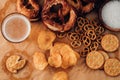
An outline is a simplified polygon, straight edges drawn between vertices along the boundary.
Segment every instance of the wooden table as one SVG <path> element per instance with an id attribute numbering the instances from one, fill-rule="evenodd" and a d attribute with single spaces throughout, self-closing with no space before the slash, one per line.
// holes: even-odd
<path id="1" fill-rule="evenodd" d="M 54 73 L 55 72 L 60 70 L 62 69 L 55 69 L 48 66 L 45 70 L 41 71 L 35 69 L 33 64 L 32 57 L 33 53 L 37 51 L 41 51 L 38 46 L 37 42 L 37 38 L 40 31 L 47 28 L 43 25 L 41 21 L 37 21 L 39 22 L 33 22 L 31 23 L 32 27 L 31 33 L 29 37 L 24 41 L 20 43 L 13 43 L 6 41 L 0 31 L 0 80 L 52 80 L 52 76 Z M 92 70 L 87 67 L 85 63 L 85 59 L 83 58 L 82 58 L 78 61 L 77 65 L 69 69 L 65 70 L 66 71 L 67 71 L 69 76 L 69 80 L 120 80 L 120 75 L 116 77 L 111 77 L 105 74 L 103 70 Z M 8 56 L 14 52 L 19 52 L 20 51 L 21 51 L 20 55 L 24 56 L 28 61 L 28 63 L 24 69 L 17 74 L 12 74 L 7 71 L 5 67 L 5 63 L 4 63 L 7 56 Z M 0 25 L 1 25 L 3 18 L 10 13 L 16 12 L 16 0 L 0 0 Z M 119 50 L 114 53 L 109 53 L 110 55 L 118 58 L 119 60 L 120 58 L 120 47 Z M 107 31 L 110 33 L 116 34 L 119 38 L 120 41 L 120 32 L 113 32 Z M 0 28 L 1 30 L 1 26 Z M 17 54 L 19 53 L 15 53 Z"/>

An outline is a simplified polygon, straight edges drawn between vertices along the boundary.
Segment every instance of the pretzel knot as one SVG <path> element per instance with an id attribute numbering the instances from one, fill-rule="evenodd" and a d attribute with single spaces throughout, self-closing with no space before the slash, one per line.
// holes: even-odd
<path id="1" fill-rule="evenodd" d="M 71 42 L 71 46 L 74 48 L 79 48 L 81 45 L 81 41 L 77 40 Z"/>
<path id="2" fill-rule="evenodd" d="M 17 0 L 17 9 L 19 13 L 23 14 L 29 18 L 30 19 L 36 19 L 39 13 L 40 9 L 40 7 L 36 0 Z"/>
<path id="3" fill-rule="evenodd" d="M 94 30 L 94 26 L 90 24 L 88 24 L 83 27 L 84 31 L 93 30 Z"/>
<path id="4" fill-rule="evenodd" d="M 97 42 L 93 42 L 90 46 L 90 51 L 96 51 L 98 48 L 99 44 Z"/>
<path id="5" fill-rule="evenodd" d="M 70 33 L 72 34 L 68 33 L 70 34 L 68 38 L 68 39 L 72 41 L 77 40 L 79 40 L 80 39 L 79 34 L 75 33 Z"/>
<path id="6" fill-rule="evenodd" d="M 80 54 L 81 57 L 86 57 L 87 55 L 90 51 L 89 47 L 84 47 L 82 52 Z"/>
<path id="7" fill-rule="evenodd" d="M 57 31 L 62 32 L 67 31 L 73 27 L 76 20 L 76 16 L 77 17 L 75 12 L 71 6 L 64 0 L 45 0 L 44 3 L 43 9 L 42 12 L 42 19 L 45 25 L 50 29 L 54 31 Z"/>
<path id="8" fill-rule="evenodd" d="M 82 40 L 84 45 L 87 46 L 89 46 L 91 43 L 91 41 L 89 37 L 87 36 L 83 36 Z"/>
<path id="9" fill-rule="evenodd" d="M 87 33 L 87 37 L 88 35 L 91 40 L 95 40 L 96 39 L 96 35 L 94 31 L 95 30 L 88 30 Z"/>
<path id="10" fill-rule="evenodd" d="M 56 33 L 58 34 L 56 34 L 58 38 L 64 38 L 66 35 L 65 31 L 64 33 L 58 32 Z"/>

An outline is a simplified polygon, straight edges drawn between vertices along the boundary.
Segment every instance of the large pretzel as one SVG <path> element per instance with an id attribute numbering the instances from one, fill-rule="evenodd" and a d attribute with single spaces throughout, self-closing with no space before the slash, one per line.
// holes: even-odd
<path id="1" fill-rule="evenodd" d="M 45 25 L 50 29 L 54 31 L 58 31 L 63 32 L 68 30 L 72 27 L 73 27 L 76 20 L 76 14 L 72 7 L 70 5 L 69 6 L 65 0 L 45 0 L 44 3 L 43 9 L 42 12 L 42 19 Z"/>
<path id="2" fill-rule="evenodd" d="M 39 4 L 38 4 L 36 0 L 17 0 L 17 9 L 19 13 L 23 14 L 29 18 L 30 19 L 36 19 L 36 17 L 37 17 L 40 10 Z"/>
<path id="3" fill-rule="evenodd" d="M 79 0 L 67 0 L 68 3 L 76 9 L 79 10 L 81 7 L 82 9 L 81 1 Z"/>
<path id="4" fill-rule="evenodd" d="M 94 7 L 94 4 L 96 0 L 67 0 L 68 3 L 72 6 L 78 11 L 81 11 L 82 13 L 86 13 L 91 11 Z"/>

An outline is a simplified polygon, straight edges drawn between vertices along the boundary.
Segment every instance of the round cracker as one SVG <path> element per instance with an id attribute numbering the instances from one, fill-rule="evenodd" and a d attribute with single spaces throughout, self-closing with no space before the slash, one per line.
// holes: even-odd
<path id="1" fill-rule="evenodd" d="M 110 59 L 106 60 L 105 64 L 104 65 L 104 69 L 105 73 L 109 75 L 110 76 L 118 76 L 120 73 L 120 61 L 114 58 L 112 59 Z"/>
<path id="2" fill-rule="evenodd" d="M 109 55 L 105 52 L 101 50 L 99 52 L 103 55 L 105 60 L 109 59 Z"/>
<path id="3" fill-rule="evenodd" d="M 107 34 L 104 36 L 103 37 L 101 41 L 101 45 L 104 50 L 108 52 L 112 52 L 117 50 L 119 46 L 119 39 L 117 38 L 118 37 L 112 34 Z"/>
<path id="4" fill-rule="evenodd" d="M 89 53 L 86 58 L 86 63 L 89 68 L 94 69 L 99 69 L 101 66 L 102 68 L 102 66 L 104 63 L 104 58 L 102 54 L 100 52 L 96 51 L 93 51 Z"/>

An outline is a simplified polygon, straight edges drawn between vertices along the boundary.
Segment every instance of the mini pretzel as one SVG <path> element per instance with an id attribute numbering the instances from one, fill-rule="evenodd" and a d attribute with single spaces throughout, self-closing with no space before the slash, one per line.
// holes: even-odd
<path id="1" fill-rule="evenodd" d="M 96 40 L 98 44 L 101 44 L 102 36 L 97 36 L 97 39 Z"/>
<path id="2" fill-rule="evenodd" d="M 96 39 L 96 35 L 94 31 L 95 30 L 89 30 L 87 31 L 87 35 L 91 40 L 95 40 Z"/>
<path id="3" fill-rule="evenodd" d="M 99 26 L 98 25 L 94 25 L 94 32 Z"/>
<path id="4" fill-rule="evenodd" d="M 90 46 L 90 51 L 96 51 L 98 48 L 99 44 L 96 42 L 92 42 L 92 44 Z"/>
<path id="5" fill-rule="evenodd" d="M 67 35 L 68 40 L 70 36 L 73 32 L 68 32 Z"/>
<path id="6" fill-rule="evenodd" d="M 81 22 L 77 22 L 78 27 L 83 27 L 85 24 Z"/>
<path id="7" fill-rule="evenodd" d="M 81 45 L 81 41 L 77 40 L 71 42 L 71 46 L 74 48 L 79 48 Z"/>
<path id="8" fill-rule="evenodd" d="M 78 27 L 83 27 L 85 23 L 84 22 L 84 18 L 80 17 L 77 18 L 77 23 Z"/>
<path id="9" fill-rule="evenodd" d="M 84 31 L 90 30 L 94 30 L 94 26 L 90 24 L 88 24 L 83 27 Z"/>
<path id="10" fill-rule="evenodd" d="M 80 27 L 76 26 L 75 29 L 76 34 L 77 33 L 81 33 L 82 31 L 82 27 Z"/>
<path id="11" fill-rule="evenodd" d="M 97 22 L 96 22 L 92 20 L 91 20 L 88 22 L 92 25 L 97 25 Z"/>
<path id="12" fill-rule="evenodd" d="M 81 53 L 80 54 L 81 57 L 86 57 L 87 55 L 90 51 L 89 47 L 85 47 Z"/>
<path id="13" fill-rule="evenodd" d="M 82 22 L 80 21 L 85 19 L 82 17 L 78 17 L 77 20 L 77 22 Z"/>
<path id="14" fill-rule="evenodd" d="M 84 18 L 84 22 L 85 24 L 89 24 L 89 20 L 86 18 Z"/>
<path id="15" fill-rule="evenodd" d="M 88 36 L 83 36 L 82 41 L 83 39 L 83 43 L 85 46 L 89 46 L 91 44 L 91 40 L 90 39 Z"/>
<path id="16" fill-rule="evenodd" d="M 89 24 L 89 23 L 88 19 L 87 19 L 80 17 L 77 19 L 78 26 L 80 27 L 84 25 L 85 24 Z"/>
<path id="17" fill-rule="evenodd" d="M 79 34 L 75 33 L 71 33 L 68 38 L 68 39 L 72 41 L 77 40 L 81 39 L 79 38 Z"/>
<path id="18" fill-rule="evenodd" d="M 59 32 L 58 31 L 57 36 L 58 38 L 62 38 L 66 37 L 66 33 L 64 32 L 65 33 Z"/>
<path id="19" fill-rule="evenodd" d="M 83 42 L 83 38 L 84 34 L 82 32 L 80 35 L 80 39 L 78 39 L 82 42 Z"/>
<path id="20" fill-rule="evenodd" d="M 97 35 L 98 34 L 102 34 L 105 30 L 103 27 L 99 26 L 95 29 Z"/>

